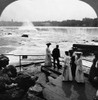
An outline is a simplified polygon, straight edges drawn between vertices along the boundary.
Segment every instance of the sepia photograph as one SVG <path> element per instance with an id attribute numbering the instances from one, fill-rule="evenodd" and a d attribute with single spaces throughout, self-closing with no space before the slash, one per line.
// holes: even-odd
<path id="1" fill-rule="evenodd" d="M 98 27 L 98 0 L 0 0 L 0 100 L 98 100 Z"/>

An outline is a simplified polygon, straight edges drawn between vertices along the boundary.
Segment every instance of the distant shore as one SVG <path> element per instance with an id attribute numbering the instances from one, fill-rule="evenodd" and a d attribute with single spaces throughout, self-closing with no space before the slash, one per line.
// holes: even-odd
<path id="1" fill-rule="evenodd" d="M 81 20 L 69 20 L 55 21 L 48 21 L 50 20 L 46 21 L 32 21 L 34 22 L 30 21 L 35 25 L 33 26 L 57 26 L 62 27 L 60 26 L 69 27 L 98 27 L 98 18 L 93 18 L 95 19 L 91 18 L 93 19 L 89 18 L 85 18 Z M 15 21 L 0 21 L 0 26 L 22 26 L 23 22 Z"/>

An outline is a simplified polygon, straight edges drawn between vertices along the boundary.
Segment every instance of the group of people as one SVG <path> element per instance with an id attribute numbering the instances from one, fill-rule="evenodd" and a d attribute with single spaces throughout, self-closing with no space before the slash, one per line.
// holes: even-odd
<path id="1" fill-rule="evenodd" d="M 16 67 L 12 65 L 9 65 L 9 59 L 8 57 L 4 55 L 0 55 L 0 100 L 7 100 L 5 99 L 10 100 L 21 100 L 21 96 L 22 98 L 23 96 L 28 90 L 30 86 L 34 86 L 35 85 L 35 81 L 39 78 L 37 77 L 31 77 L 30 75 L 23 73 L 19 72 L 21 73 L 18 73 Z"/>
<path id="2" fill-rule="evenodd" d="M 53 58 L 53 65 L 55 70 L 56 66 L 56 60 L 57 62 L 57 68 L 59 71 L 60 65 L 59 59 L 60 55 L 59 45 L 56 45 L 56 49 L 55 47 L 53 50 L 51 55 L 51 52 L 49 48 L 49 46 L 52 44 L 50 43 L 45 44 L 47 45 L 46 52 L 45 65 L 45 66 L 50 67 L 52 67 L 52 56 Z"/>
<path id="3" fill-rule="evenodd" d="M 76 80 L 76 82 L 80 83 L 84 83 L 84 75 L 82 65 L 82 56 L 81 58 L 82 54 L 79 52 L 75 53 L 71 50 L 67 51 L 65 51 L 64 64 L 63 79 L 63 81 L 69 81 Z"/>
<path id="4" fill-rule="evenodd" d="M 84 77 L 82 65 L 81 53 L 76 53 L 74 56 L 74 52 L 71 50 L 67 51 L 65 51 L 64 64 L 63 77 L 63 81 L 70 81 L 75 80 L 80 83 L 84 83 Z M 53 57 L 53 67 L 55 70 L 56 66 L 58 71 L 60 68 L 60 63 L 59 59 L 60 55 L 59 45 L 55 45 L 57 46 L 53 49 L 52 54 L 49 48 L 51 44 L 52 43 L 48 43 L 46 44 L 47 46 L 46 51 L 45 66 L 50 67 L 52 67 L 52 62 L 51 58 Z M 57 67 L 56 64 L 56 60 L 57 62 Z"/>

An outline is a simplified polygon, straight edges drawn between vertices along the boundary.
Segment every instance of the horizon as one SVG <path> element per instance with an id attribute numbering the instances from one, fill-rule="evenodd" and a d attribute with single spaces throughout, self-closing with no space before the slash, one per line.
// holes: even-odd
<path id="1" fill-rule="evenodd" d="M 54 21 L 48 20 L 36 21 L 31 21 L 33 20 L 29 21 L 20 21 L 16 20 L 18 21 L 12 19 L 10 20 L 0 20 L 0 22 L 24 22 L 22 23 L 27 22 L 57 22 L 70 21 L 74 21 L 72 20 L 79 21 L 83 21 L 83 19 L 92 19 L 90 20 L 98 19 L 98 18 L 85 18 L 81 19 L 68 19 L 60 21 L 58 20 L 52 20 Z"/>

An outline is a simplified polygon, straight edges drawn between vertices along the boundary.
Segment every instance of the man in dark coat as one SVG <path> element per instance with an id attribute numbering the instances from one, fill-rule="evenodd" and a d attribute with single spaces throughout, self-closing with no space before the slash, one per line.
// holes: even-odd
<path id="1" fill-rule="evenodd" d="M 53 58 L 54 70 L 56 66 L 55 65 L 56 60 L 57 62 L 57 67 L 59 71 L 59 65 L 60 67 L 59 60 L 60 54 L 59 45 L 56 45 L 56 48 L 53 49 L 52 54 Z"/>
<path id="2" fill-rule="evenodd" d="M 95 53 L 95 58 L 93 60 L 92 66 L 91 66 L 89 74 L 89 80 L 92 84 L 94 87 L 98 89 L 98 53 Z"/>
<path id="3" fill-rule="evenodd" d="M 71 62 L 70 62 L 72 74 L 73 80 L 75 77 L 76 67 L 75 60 L 75 56 L 73 55 L 74 51 L 73 50 L 69 50 L 71 59 Z"/>
<path id="4" fill-rule="evenodd" d="M 95 58 L 93 59 L 93 63 L 90 69 L 89 76 L 89 80 L 94 88 L 97 90 L 96 92 L 96 96 L 92 99 L 94 100 L 98 100 L 98 54 L 96 51 L 95 53 Z"/>

